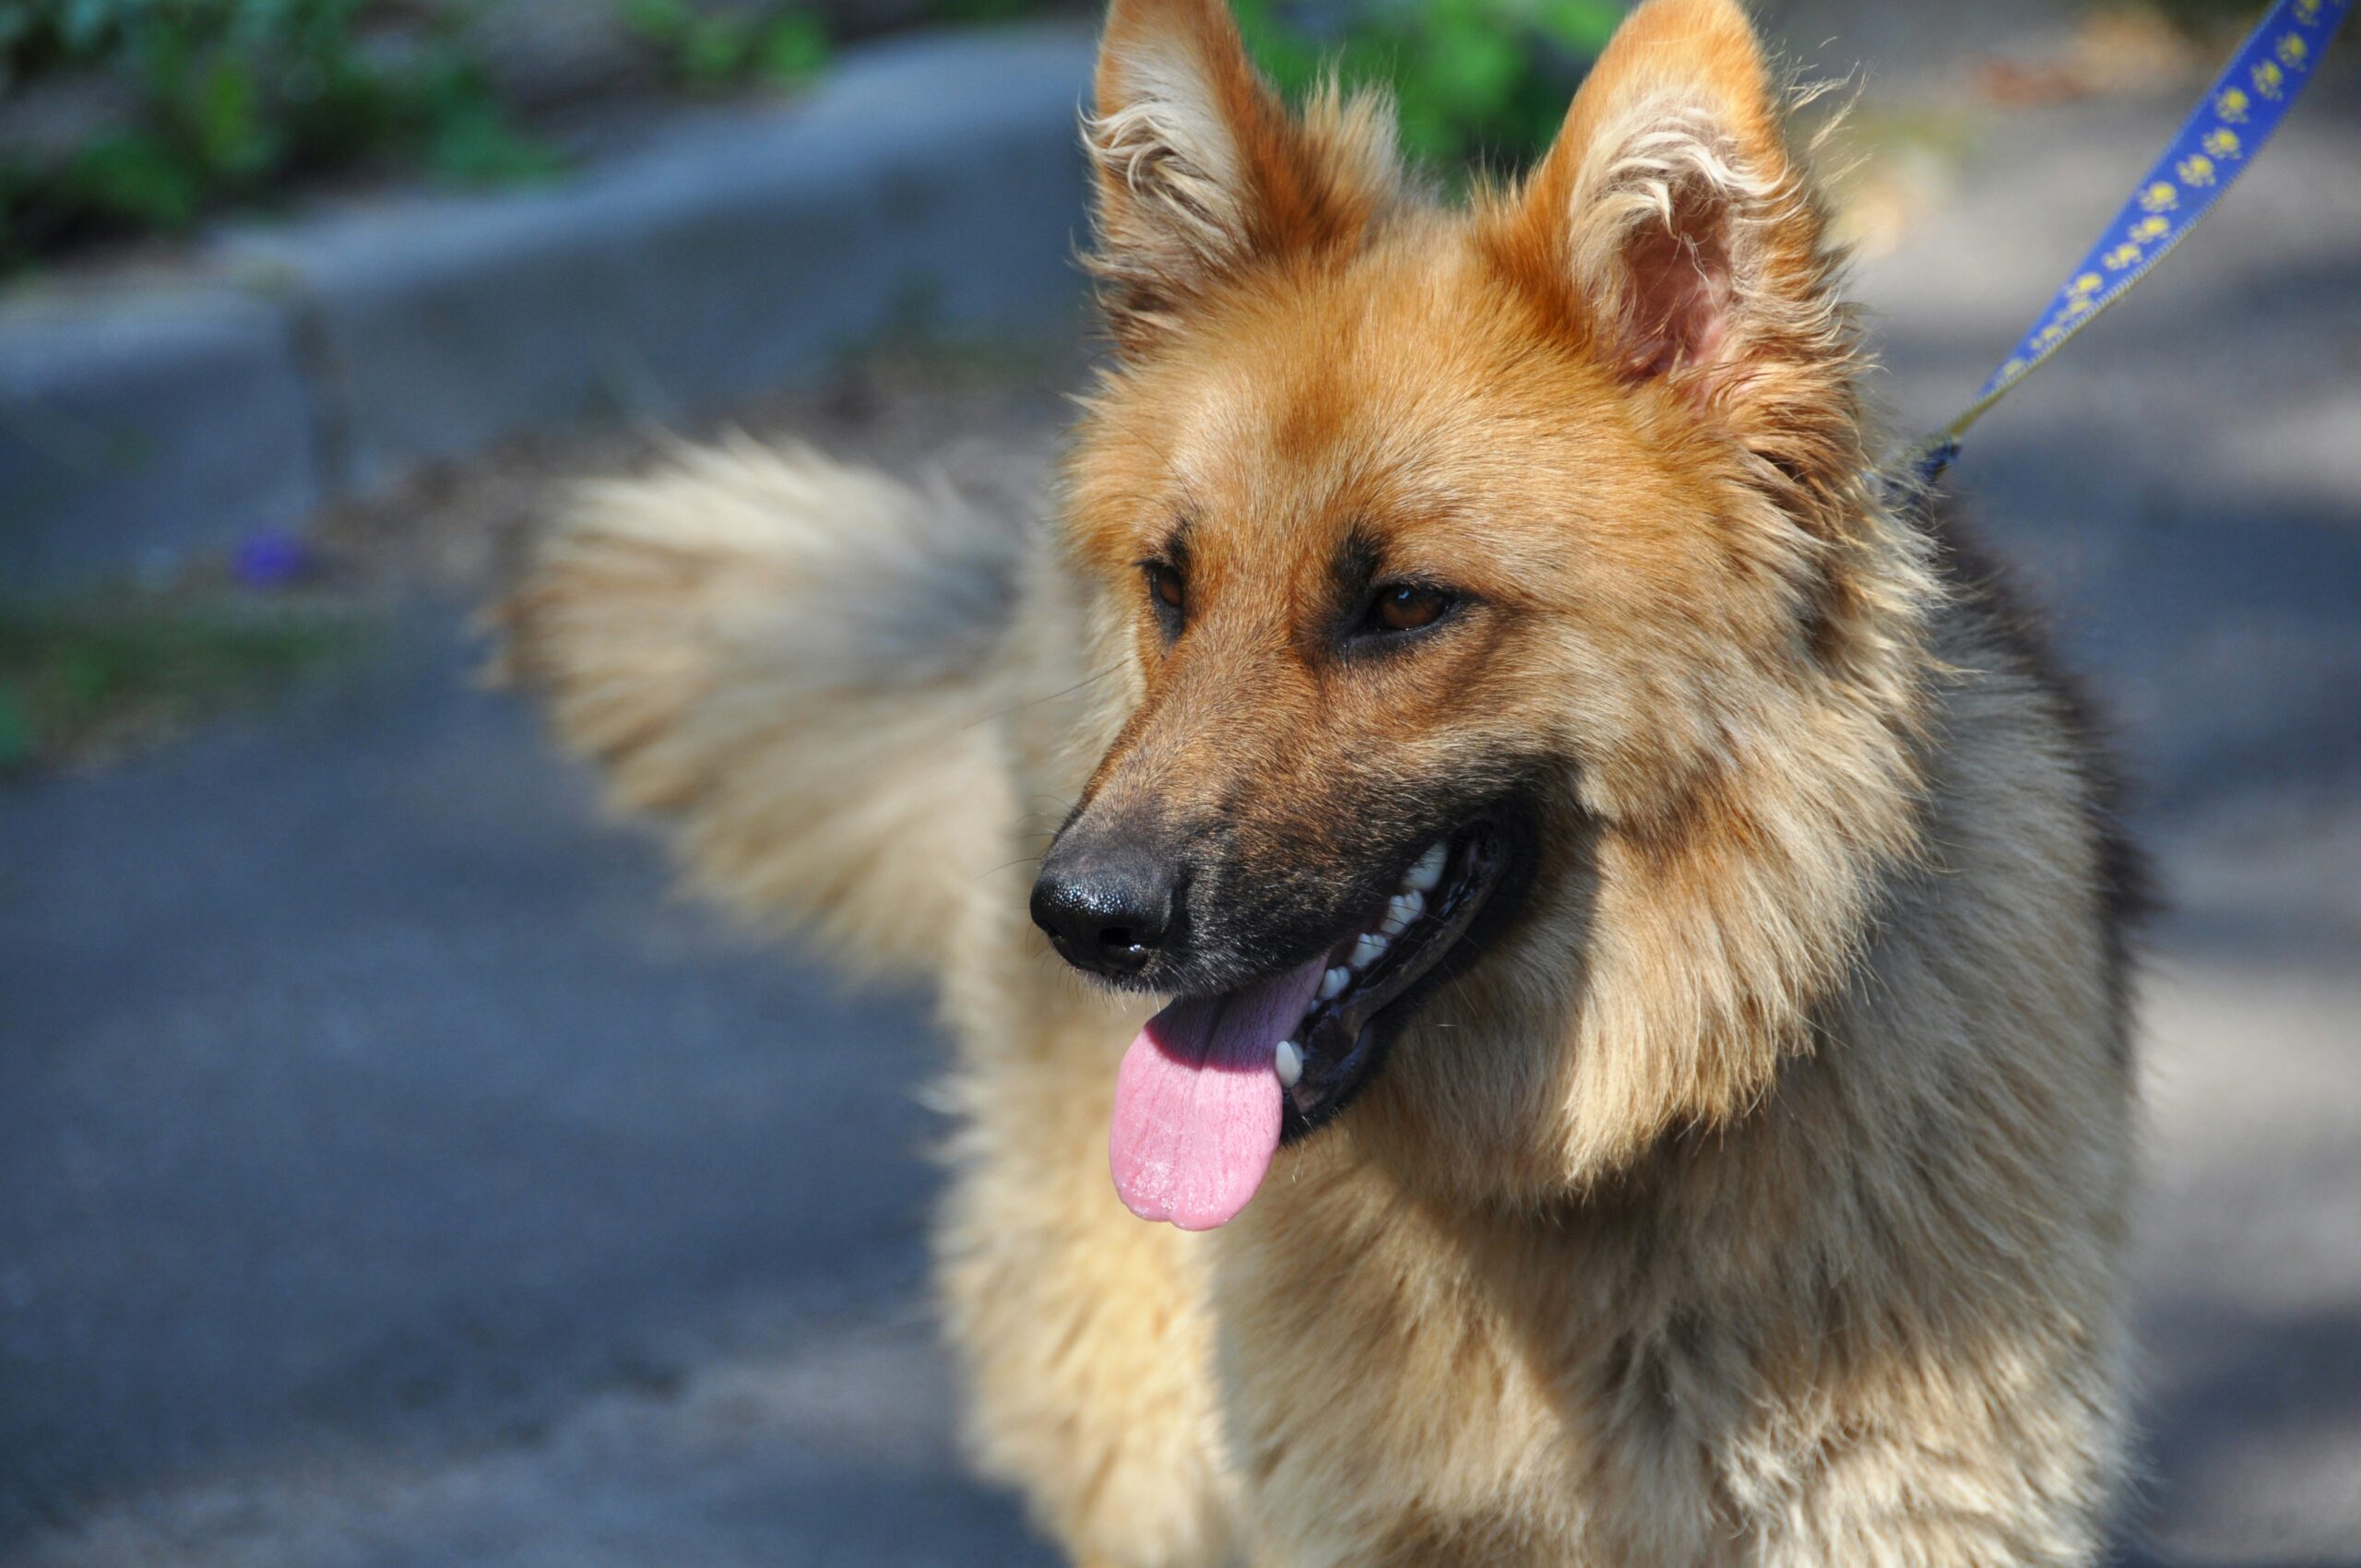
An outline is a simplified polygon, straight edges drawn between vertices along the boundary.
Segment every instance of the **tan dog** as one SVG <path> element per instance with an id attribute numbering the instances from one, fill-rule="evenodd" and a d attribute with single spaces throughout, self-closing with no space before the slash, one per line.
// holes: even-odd
<path id="1" fill-rule="evenodd" d="M 1061 531 L 1050 538 L 806 454 L 721 449 L 587 497 L 508 607 L 516 666 L 546 683 L 564 734 L 609 766 L 623 803 L 680 817 L 694 866 L 721 894 L 807 921 L 854 960 L 933 975 L 956 1038 L 955 1181 L 938 1231 L 942 1301 L 970 1384 L 972 1450 L 1083 1562 L 1155 1568 L 1218 1564 L 1966 1565 L 2087 1563 L 2098 1553 L 2120 1449 L 2120 1288 L 2132 1107 L 2122 940 L 2132 880 L 2093 742 L 2031 639 L 1940 537 L 1880 492 L 1821 222 L 1750 25 L 1728 0 L 1652 0 L 1629 18 L 1531 177 L 1446 209 L 1404 179 L 1382 101 L 1324 94 L 1293 117 L 1254 73 L 1218 0 L 1115 0 L 1097 77 L 1098 275 L 1120 355 L 1078 429 Z M 1035 872 L 1044 802 L 1073 811 Z"/>

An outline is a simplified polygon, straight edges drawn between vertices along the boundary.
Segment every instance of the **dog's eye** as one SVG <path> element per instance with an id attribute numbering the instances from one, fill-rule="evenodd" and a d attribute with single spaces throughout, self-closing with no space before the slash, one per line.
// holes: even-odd
<path id="1" fill-rule="evenodd" d="M 1372 631 L 1403 632 L 1418 630 L 1434 624 L 1451 606 L 1453 597 L 1445 590 L 1419 584 L 1400 583 L 1380 587 L 1369 612 L 1368 628 Z"/>
<path id="2" fill-rule="evenodd" d="M 1179 572 L 1169 565 L 1160 563 L 1149 563 L 1145 567 L 1150 592 L 1158 604 L 1169 612 L 1178 612 L 1184 610 L 1186 599 L 1184 583 Z"/>

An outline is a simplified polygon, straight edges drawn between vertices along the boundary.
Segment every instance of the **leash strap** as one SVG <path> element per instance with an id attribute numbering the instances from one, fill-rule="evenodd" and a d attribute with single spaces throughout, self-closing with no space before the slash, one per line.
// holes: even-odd
<path id="1" fill-rule="evenodd" d="M 1958 453 L 1960 438 L 1979 417 L 2137 283 L 2205 216 L 2267 142 L 2312 77 L 2330 39 L 2343 20 L 2353 0 L 2277 0 L 2229 62 L 2204 98 L 2033 327 L 1958 417 L 1911 449 L 1904 460 L 1921 486 L 1931 485 Z"/>

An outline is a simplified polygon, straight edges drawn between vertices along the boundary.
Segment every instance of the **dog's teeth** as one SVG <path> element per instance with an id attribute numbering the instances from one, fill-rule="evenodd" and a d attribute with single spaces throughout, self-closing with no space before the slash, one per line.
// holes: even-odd
<path id="1" fill-rule="evenodd" d="M 1318 998 L 1323 1001 L 1332 999 L 1342 992 L 1352 980 L 1351 969 L 1339 967 L 1327 969 L 1318 992 Z"/>
<path id="2" fill-rule="evenodd" d="M 1274 1064 L 1276 1075 L 1284 1087 L 1292 1088 L 1300 1081 L 1303 1068 L 1303 1057 L 1299 1047 L 1292 1039 L 1282 1039 L 1275 1048 Z"/>
<path id="3" fill-rule="evenodd" d="M 1425 911 L 1425 899 L 1423 895 L 1416 890 L 1395 896 L 1389 901 L 1390 913 L 1406 926 L 1418 919 Z"/>
<path id="4" fill-rule="evenodd" d="M 1381 932 L 1389 937 L 1397 936 L 1406 928 L 1407 921 L 1402 912 L 1398 899 L 1390 902 L 1387 911 L 1381 919 L 1379 929 Z"/>
<path id="5" fill-rule="evenodd" d="M 1358 937 L 1349 957 L 1350 966 L 1356 969 L 1364 968 L 1383 954 L 1389 944 L 1389 937 L 1379 933 L 1364 933 Z"/>
<path id="6" fill-rule="evenodd" d="M 1411 869 L 1405 878 L 1405 884 L 1408 888 L 1421 893 L 1432 890 L 1441 880 L 1448 855 L 1447 844 L 1439 841 L 1430 849 Z"/>

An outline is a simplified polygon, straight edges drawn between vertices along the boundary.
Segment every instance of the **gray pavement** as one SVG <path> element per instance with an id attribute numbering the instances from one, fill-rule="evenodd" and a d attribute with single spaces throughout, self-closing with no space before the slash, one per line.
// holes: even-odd
<path id="1" fill-rule="evenodd" d="M 584 1399 L 660 1411 L 669 1430 L 711 1401 L 707 1445 L 773 1431 L 772 1417 L 737 1412 L 768 1387 L 867 1389 L 876 1411 L 788 1422 L 748 1475 L 753 1539 L 800 1515 L 832 1550 L 924 1542 L 931 1521 L 1003 1543 L 1019 1538 L 1011 1510 L 951 1480 L 941 1423 L 908 1416 L 943 1404 L 916 1304 L 929 1126 L 911 1092 L 939 1054 L 913 998 L 850 1003 L 823 978 L 673 897 L 654 843 L 598 821 L 584 777 L 554 761 L 516 704 L 470 689 L 452 616 L 398 626 L 375 673 L 131 768 L 12 791 L 0 807 L 0 943 L 11 975 L 0 1010 L 0 1539 L 169 1481 L 253 1507 L 309 1495 L 328 1477 L 429 1489 L 450 1455 L 514 1451 L 596 1468 L 578 1440 Z M 661 1461 L 606 1443 L 604 1461 L 656 1495 Z M 471 1561 L 439 1535 L 403 1530 L 403 1562 Z M 208 1528 L 176 1514 L 163 1528 L 174 1552 L 200 1562 Z M 127 1562 L 105 1536 L 75 1561 Z M 253 1561 L 253 1544 L 233 1538 L 219 1561 Z M 628 1527 L 619 1493 L 599 1531 Z"/>
<path id="2" fill-rule="evenodd" d="M 296 1565 L 1048 1562 L 1010 1504 L 958 1479 L 919 1280 L 928 1123 L 912 1092 L 939 1053 L 912 999 L 849 1000 L 796 959 L 672 897 L 652 841 L 597 819 L 584 778 L 546 755 L 519 705 L 469 689 L 448 611 L 401 625 L 380 672 L 108 773 L 0 793 L 0 1563 Z M 2144 1027 L 2152 1173 L 2138 1272 L 2147 1356 L 2147 1487 L 2127 1553 L 2175 1568 L 2353 1568 L 2361 1562 L 2361 118 L 2350 100 L 2310 104 L 2207 231 L 1979 430 L 1955 475 L 2123 724 L 2175 909 L 2159 929 Z M 2186 106 L 2177 93 L 1995 118 L 1897 250 L 1861 269 L 1893 368 L 1883 387 L 1904 431 L 1938 423 L 2003 351 Z"/>

